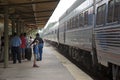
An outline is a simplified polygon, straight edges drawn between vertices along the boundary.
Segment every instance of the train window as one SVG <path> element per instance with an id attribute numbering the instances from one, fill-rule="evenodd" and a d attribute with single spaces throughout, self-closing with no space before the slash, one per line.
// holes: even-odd
<path id="1" fill-rule="evenodd" d="M 115 0 L 115 4 L 114 11 L 114 21 L 118 21 L 120 18 L 120 9 L 119 11 L 120 7 L 120 0 Z"/>
<path id="2" fill-rule="evenodd" d="M 70 20 L 68 20 L 67 25 L 67 30 L 71 29 L 70 28 Z"/>
<path id="3" fill-rule="evenodd" d="M 72 27 L 72 19 L 70 19 L 70 30 Z"/>
<path id="4" fill-rule="evenodd" d="M 76 23 L 75 20 L 76 22 L 76 17 L 74 17 L 74 28 L 76 28 Z"/>
<path id="5" fill-rule="evenodd" d="M 79 15 L 77 15 L 77 19 L 78 21 L 77 24 L 78 22 L 77 26 L 79 29 Z"/>
<path id="6" fill-rule="evenodd" d="M 79 26 L 81 27 L 85 26 L 84 25 L 83 21 L 84 23 L 83 13 L 79 15 Z"/>
<path id="7" fill-rule="evenodd" d="M 71 21 L 70 23 L 71 20 L 69 18 L 68 25 L 69 25 L 68 28 L 69 30 L 71 27 Z"/>
<path id="8" fill-rule="evenodd" d="M 67 25 L 67 30 L 69 30 L 70 25 L 68 20 Z"/>
<path id="9" fill-rule="evenodd" d="M 73 17 L 72 20 L 72 28 L 75 28 L 75 17 Z"/>
<path id="10" fill-rule="evenodd" d="M 93 13 L 92 13 L 88 15 L 88 24 L 90 27 L 93 23 Z"/>
<path id="11" fill-rule="evenodd" d="M 72 19 L 72 29 L 74 26 L 74 16 Z"/>
<path id="12" fill-rule="evenodd" d="M 71 30 L 73 26 L 73 18 L 71 18 Z"/>
<path id="13" fill-rule="evenodd" d="M 54 30 L 54 34 L 56 34 L 56 30 Z"/>
<path id="14" fill-rule="evenodd" d="M 99 25 L 103 25 L 105 22 L 105 17 L 106 5 L 105 4 L 103 5 L 98 7 L 97 10 L 97 18 L 96 16 L 97 23 L 95 24 Z"/>
<path id="15" fill-rule="evenodd" d="M 68 25 L 67 30 L 71 29 L 70 28 L 70 18 L 68 21 Z"/>
<path id="16" fill-rule="evenodd" d="M 84 14 L 84 25 L 88 25 L 88 12 L 87 10 Z"/>
<path id="17" fill-rule="evenodd" d="M 120 16 L 120 9 L 119 11 L 120 7 L 120 0 L 111 0 L 110 2 L 109 0 L 108 7 L 108 13 L 107 22 L 109 23 L 114 22 L 119 20 Z"/>
<path id="18" fill-rule="evenodd" d="M 66 31 L 67 27 L 67 22 L 64 22 L 64 31 Z"/>
<path id="19" fill-rule="evenodd" d="M 113 11 L 114 5 L 114 1 L 112 0 L 113 1 L 109 1 L 108 6 L 108 14 L 107 21 L 108 23 L 113 22 L 113 15 L 114 15 Z"/>
<path id="20" fill-rule="evenodd" d="M 75 18 L 75 25 L 77 29 L 79 24 L 79 19 L 78 14 Z"/>

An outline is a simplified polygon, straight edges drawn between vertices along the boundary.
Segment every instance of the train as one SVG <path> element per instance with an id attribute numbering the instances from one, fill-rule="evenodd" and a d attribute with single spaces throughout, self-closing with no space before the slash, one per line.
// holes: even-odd
<path id="1" fill-rule="evenodd" d="M 60 50 L 65 51 L 65 55 L 67 55 L 76 61 L 83 65 L 89 70 L 95 69 L 93 71 L 101 70 L 101 67 L 105 67 L 110 77 L 110 80 L 120 80 L 120 0 L 76 0 L 76 2 L 70 7 L 66 11 L 53 26 L 43 31 L 43 36 L 44 40 L 51 42 L 57 46 Z"/>

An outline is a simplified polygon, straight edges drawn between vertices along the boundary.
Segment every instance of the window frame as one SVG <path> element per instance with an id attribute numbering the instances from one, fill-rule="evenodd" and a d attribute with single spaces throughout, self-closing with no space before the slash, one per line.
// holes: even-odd
<path id="1" fill-rule="evenodd" d="M 88 26 L 89 20 L 88 21 L 89 16 L 88 18 L 89 14 L 89 12 L 90 11 L 86 10 L 83 15 L 84 15 L 84 26 Z"/>
<path id="2" fill-rule="evenodd" d="M 117 15 L 117 19 L 115 21 L 115 15 L 116 17 L 115 13 L 116 7 L 116 2 L 117 4 L 116 0 L 110 0 L 108 1 L 108 5 L 107 16 L 107 23 L 106 21 L 107 25 L 114 24 L 116 24 L 120 22 L 120 14 L 119 16 L 120 12 L 120 10 Z M 109 12 L 109 3 L 112 1 L 113 1 L 113 8 L 112 12 L 113 10 L 112 14 L 113 13 L 112 17 L 112 21 L 110 22 L 108 22 Z M 120 6 L 119 5 L 119 7 L 120 7 Z M 111 9 L 111 8 L 110 7 L 110 9 Z"/>
<path id="3" fill-rule="evenodd" d="M 83 12 L 79 14 L 79 27 L 84 27 L 84 16 Z M 81 20 L 83 22 L 80 22 L 80 18 Z"/>
<path id="4" fill-rule="evenodd" d="M 106 6 L 107 8 L 106 3 L 103 4 L 97 7 L 96 12 L 97 10 L 96 17 L 96 27 L 101 27 L 105 25 L 106 24 L 105 20 L 106 22 Z M 100 15 L 99 17 L 102 17 L 101 16 L 101 15 L 101 14 L 103 11 L 102 8 L 105 7 L 104 11 L 104 19 L 102 21 L 102 18 L 100 18 L 98 18 L 98 16 L 99 14 Z M 99 7 L 100 9 L 101 7 L 101 10 L 102 12 L 101 12 L 98 14 Z M 99 23 L 97 22 L 98 20 L 99 19 L 101 21 Z M 103 22 L 103 23 L 102 24 L 102 22 Z M 102 16 L 103 16 L 103 15 L 102 15 Z"/>

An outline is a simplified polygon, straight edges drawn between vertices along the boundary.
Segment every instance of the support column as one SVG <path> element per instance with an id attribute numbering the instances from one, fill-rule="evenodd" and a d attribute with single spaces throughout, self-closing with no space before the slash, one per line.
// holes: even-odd
<path id="1" fill-rule="evenodd" d="M 20 22 L 21 21 L 17 20 L 16 25 L 16 31 L 19 36 L 20 34 Z"/>
<path id="2" fill-rule="evenodd" d="M 22 26 L 21 24 L 22 22 L 20 19 L 19 24 L 19 35 L 23 32 L 21 31 L 22 29 L 21 25 Z"/>
<path id="3" fill-rule="evenodd" d="M 22 21 L 21 26 L 21 32 L 24 33 L 24 21 Z"/>
<path id="4" fill-rule="evenodd" d="M 5 6 L 4 9 L 4 37 L 5 41 L 4 46 L 4 68 L 7 68 L 8 66 L 8 46 L 9 48 L 8 43 L 8 6 Z"/>
<path id="5" fill-rule="evenodd" d="M 25 25 L 23 23 L 23 33 L 25 33 Z"/>
<path id="6" fill-rule="evenodd" d="M 23 26 L 24 22 L 24 21 L 21 20 L 20 23 L 20 33 L 24 33 L 23 28 L 24 30 L 24 24 Z"/>
<path id="7" fill-rule="evenodd" d="M 16 32 L 18 35 L 18 19 L 16 22 Z"/>
<path id="8" fill-rule="evenodd" d="M 12 36 L 15 31 L 15 21 L 16 20 L 12 19 Z"/>

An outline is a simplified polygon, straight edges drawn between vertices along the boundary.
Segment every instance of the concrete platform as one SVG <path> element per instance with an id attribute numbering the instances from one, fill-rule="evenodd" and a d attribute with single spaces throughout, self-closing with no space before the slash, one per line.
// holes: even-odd
<path id="1" fill-rule="evenodd" d="M 23 63 L 12 64 L 12 61 L 9 62 L 9 67 L 5 69 L 4 70 L 3 65 L 4 64 L 0 63 L 0 80 L 94 80 L 86 74 L 81 70 L 78 68 L 68 60 L 57 52 L 53 47 L 48 44 L 46 44 L 44 48 L 43 55 L 43 60 L 41 61 L 37 61 L 37 64 L 41 67 L 37 68 L 34 68 L 32 67 L 33 63 L 33 58 L 32 61 L 29 61 L 25 60 L 21 62 Z"/>

